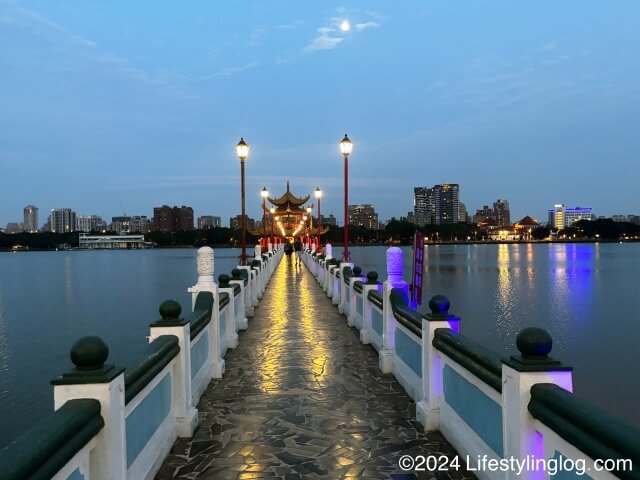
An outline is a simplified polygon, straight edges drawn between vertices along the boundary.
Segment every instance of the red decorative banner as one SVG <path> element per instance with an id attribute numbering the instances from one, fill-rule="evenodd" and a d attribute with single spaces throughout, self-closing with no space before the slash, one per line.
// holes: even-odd
<path id="1" fill-rule="evenodd" d="M 411 303 L 413 307 L 421 304 L 422 294 L 422 285 L 424 265 L 424 237 L 422 233 L 417 230 L 414 236 L 414 248 L 412 280 L 411 299 Z"/>

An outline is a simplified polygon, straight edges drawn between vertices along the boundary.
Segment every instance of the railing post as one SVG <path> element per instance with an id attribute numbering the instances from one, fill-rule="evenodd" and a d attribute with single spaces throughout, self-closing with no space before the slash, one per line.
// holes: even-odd
<path id="1" fill-rule="evenodd" d="M 126 478 L 127 468 L 126 445 L 124 368 L 105 364 L 109 352 L 108 347 L 102 339 L 90 336 L 82 338 L 73 345 L 70 352 L 71 360 L 75 366 L 71 371 L 50 382 L 54 387 L 54 409 L 57 410 L 69 400 L 78 399 L 94 399 L 100 402 L 100 412 L 104 420 L 104 426 L 96 438 L 96 445 L 90 456 L 89 469 L 93 478 L 102 479 Z"/>
<path id="2" fill-rule="evenodd" d="M 242 289 L 245 312 L 246 317 L 254 317 L 254 307 L 252 303 L 252 299 L 250 285 L 250 271 L 247 271 L 248 275 L 246 286 L 245 283 L 244 278 L 241 273 L 243 270 L 239 267 L 232 270 L 232 277 L 233 281 L 239 281 L 241 285 Z"/>
<path id="3" fill-rule="evenodd" d="M 348 288 L 347 295 L 349 295 L 349 308 L 347 314 L 347 325 L 351 327 L 355 326 L 356 298 L 356 293 L 354 289 L 354 283 L 357 281 L 364 281 L 364 277 L 361 272 L 362 272 L 361 267 L 357 266 L 353 266 L 353 275 L 349 283 Z M 370 343 L 368 342 L 364 342 L 361 335 L 361 341 L 364 343 Z"/>
<path id="4" fill-rule="evenodd" d="M 249 304 L 252 308 L 252 313 L 248 316 L 253 316 L 253 307 L 258 306 L 259 302 L 258 298 L 257 285 L 256 279 L 257 275 L 256 271 L 249 265 L 245 266 L 239 266 L 236 268 L 246 271 L 248 276 L 247 279 L 247 290 L 249 293 Z"/>
<path id="5" fill-rule="evenodd" d="M 214 281 L 215 261 L 213 249 L 205 246 L 198 249 L 197 256 L 197 267 L 198 279 L 196 284 L 187 291 L 192 294 L 192 310 L 195 306 L 196 298 L 200 292 L 210 292 L 214 299 L 209 327 L 209 362 L 211 366 L 211 374 L 213 378 L 221 378 L 224 372 L 224 360 L 221 354 L 219 327 L 219 305 L 218 288 Z"/>
<path id="6" fill-rule="evenodd" d="M 502 401 L 504 458 L 527 458 L 544 459 L 544 441 L 535 429 L 533 417 L 528 413 L 528 405 L 531 398 L 530 388 L 536 383 L 552 383 L 572 392 L 572 367 L 562 365 L 561 362 L 548 357 L 552 347 L 552 338 L 546 331 L 540 328 L 531 327 L 523 330 L 517 335 L 516 345 L 521 355 L 503 359 L 502 372 Z M 507 479 L 523 478 L 528 480 L 546 478 L 546 472 L 525 471 L 519 476 L 513 471 L 507 471 Z"/>
<path id="7" fill-rule="evenodd" d="M 246 301 L 246 297 L 244 281 L 241 275 L 241 271 L 238 269 L 232 269 L 232 277 L 230 281 L 231 284 L 239 284 L 241 291 L 239 295 L 239 309 L 240 311 L 239 316 L 241 317 L 238 325 L 238 329 L 244 330 L 248 328 L 248 323 Z M 253 311 L 253 307 L 251 307 L 251 311 Z"/>
<path id="8" fill-rule="evenodd" d="M 449 313 L 450 303 L 446 296 L 436 295 L 429 300 L 429 307 L 432 312 L 422 318 L 422 399 L 416 404 L 416 418 L 428 431 L 440 429 L 440 409 L 443 392 L 442 366 L 442 358 L 439 352 L 432 344 L 436 328 L 448 328 L 460 333 L 460 318 Z"/>
<path id="9" fill-rule="evenodd" d="M 367 272 L 366 282 L 363 286 L 363 297 L 362 328 L 360 331 L 360 341 L 364 344 L 371 344 L 372 317 L 372 305 L 368 298 L 369 291 L 374 290 L 380 291 L 382 286 L 378 281 L 378 273 L 374 271 Z"/>
<path id="10" fill-rule="evenodd" d="M 175 415 L 177 433 L 179 437 L 188 438 L 192 437 L 198 422 L 197 411 L 192 404 L 191 367 L 191 349 L 190 326 L 189 322 L 180 316 L 182 309 L 178 301 L 168 300 L 161 304 L 159 310 L 162 318 L 151 324 L 149 342 L 163 335 L 172 335 L 177 337 L 180 350 L 176 358 L 173 371 L 172 401 Z M 212 309 L 218 308 L 215 301 Z M 212 314 L 211 322 L 215 321 Z"/>
<path id="11" fill-rule="evenodd" d="M 390 247 L 386 252 L 387 279 L 383 284 L 383 345 L 379 352 L 379 365 L 381 370 L 385 373 L 391 373 L 393 368 L 393 360 L 395 344 L 395 329 L 396 321 L 392 309 L 390 299 L 390 293 L 393 288 L 400 288 L 404 290 L 406 295 L 408 295 L 408 285 L 403 279 L 403 253 L 401 249 L 397 247 Z"/>
<path id="12" fill-rule="evenodd" d="M 229 308 L 229 313 L 226 317 L 226 329 L 227 346 L 230 348 L 236 348 L 238 344 L 238 337 L 235 319 L 236 311 L 235 313 L 234 291 L 233 287 L 230 283 L 230 276 L 223 274 L 218 277 L 218 289 L 220 293 L 227 293 L 229 296 L 229 303 L 227 308 Z"/>
<path id="13" fill-rule="evenodd" d="M 347 266 L 352 270 L 354 265 L 352 262 L 341 262 L 340 264 L 339 295 L 338 312 L 341 314 L 345 314 L 346 295 L 348 294 L 348 284 L 344 280 L 344 270 Z"/>
<path id="14" fill-rule="evenodd" d="M 257 295 L 258 299 L 261 299 L 264 292 L 264 267 L 262 263 L 261 250 L 260 245 L 256 245 L 254 248 L 254 258 L 252 264 L 256 261 L 260 262 L 260 268 L 256 271 L 257 277 Z"/>

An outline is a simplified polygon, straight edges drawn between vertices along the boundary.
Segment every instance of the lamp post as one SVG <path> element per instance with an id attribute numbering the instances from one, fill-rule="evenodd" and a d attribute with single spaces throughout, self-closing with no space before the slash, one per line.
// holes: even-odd
<path id="1" fill-rule="evenodd" d="M 241 242 L 242 251 L 241 255 L 241 265 L 246 265 L 246 225 L 245 202 L 245 161 L 248 155 L 250 146 L 241 137 L 240 141 L 236 146 L 236 151 L 241 164 Z"/>
<path id="2" fill-rule="evenodd" d="M 313 233 L 312 226 L 312 214 L 311 216 L 312 210 L 312 206 L 311 206 L 306 207 L 307 215 L 308 219 L 309 217 L 308 237 L 308 245 L 309 249 L 311 248 L 312 236 L 312 231 Z"/>
<path id="3" fill-rule="evenodd" d="M 267 246 L 266 223 L 266 198 L 268 197 L 269 193 L 265 186 L 261 191 L 263 214 L 263 228 L 262 249 L 263 253 L 266 250 Z"/>
<path id="4" fill-rule="evenodd" d="M 271 224 L 271 239 L 272 245 L 275 245 L 274 225 L 274 220 L 275 208 L 273 207 L 271 207 L 269 211 L 270 211 L 272 221 Z"/>
<path id="5" fill-rule="evenodd" d="M 344 137 L 339 144 L 341 153 L 344 158 L 344 238 L 343 261 L 348 262 L 350 259 L 350 255 L 348 249 L 348 158 L 352 151 L 353 145 L 352 141 L 348 137 L 346 133 Z"/>
<path id="6" fill-rule="evenodd" d="M 316 248 L 319 249 L 320 247 L 321 224 L 320 209 L 320 200 L 322 195 L 322 191 L 321 191 L 318 186 L 315 191 L 315 196 L 317 200 L 318 207 L 318 211 L 317 232 L 317 243 Z"/>

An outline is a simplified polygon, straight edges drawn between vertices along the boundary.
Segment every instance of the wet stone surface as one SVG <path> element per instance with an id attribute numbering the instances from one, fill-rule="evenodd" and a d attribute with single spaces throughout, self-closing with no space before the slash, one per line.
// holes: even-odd
<path id="1" fill-rule="evenodd" d="M 199 426 L 192 439 L 178 439 L 157 475 L 156 479 L 284 479 L 288 480 L 321 478 L 326 479 L 360 478 L 371 479 L 458 479 L 476 478 L 465 470 L 460 458 L 461 470 L 437 473 L 422 472 L 418 473 L 404 472 L 397 466 L 401 455 L 445 455 L 451 458 L 457 454 L 438 431 L 426 433 L 415 419 L 415 405 L 392 375 L 379 372 L 377 354 L 373 347 L 360 344 L 357 331 L 349 327 L 306 267 L 297 267 L 284 259 L 274 273 L 247 331 L 241 332 L 239 347 L 227 352 L 225 378 L 212 381 L 198 406 Z"/>

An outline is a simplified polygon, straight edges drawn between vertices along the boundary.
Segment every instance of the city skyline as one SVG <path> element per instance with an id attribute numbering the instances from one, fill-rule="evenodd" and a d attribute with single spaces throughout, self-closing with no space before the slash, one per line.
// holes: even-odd
<path id="1" fill-rule="evenodd" d="M 550 204 L 591 205 L 599 217 L 640 213 L 640 200 L 633 194 L 640 169 L 634 122 L 640 112 L 639 59 L 626 53 L 640 43 L 636 22 L 640 5 L 625 0 L 615 9 L 594 1 L 558 3 L 549 1 L 526 4 L 497 1 L 487 5 L 455 5 L 448 2 L 369 2 L 366 9 L 353 2 L 324 2 L 316 4 L 282 1 L 279 9 L 267 4 L 243 5 L 197 2 L 188 5 L 112 2 L 105 4 L 0 0 L 0 39 L 12 52 L 0 56 L 3 141 L 0 145 L 0 225 L 20 221 L 24 205 L 38 205 L 42 215 L 51 208 L 74 208 L 80 214 L 108 217 L 123 211 L 149 216 L 154 204 L 190 205 L 199 215 L 234 216 L 240 212 L 240 167 L 233 148 L 242 135 L 252 147 L 246 164 L 247 214 L 260 219 L 260 188 L 280 193 L 289 179 L 296 195 L 312 193 L 317 185 L 323 190 L 322 211 L 333 212 L 342 223 L 342 161 L 337 144 L 346 132 L 356 145 L 349 159 L 349 204 L 373 204 L 381 219 L 404 216 L 412 207 L 412 190 L 416 185 L 461 184 L 461 199 L 470 213 L 499 197 L 509 199 L 513 220 L 530 215 L 543 222 Z M 337 27 L 343 20 L 351 23 L 348 32 Z"/>

